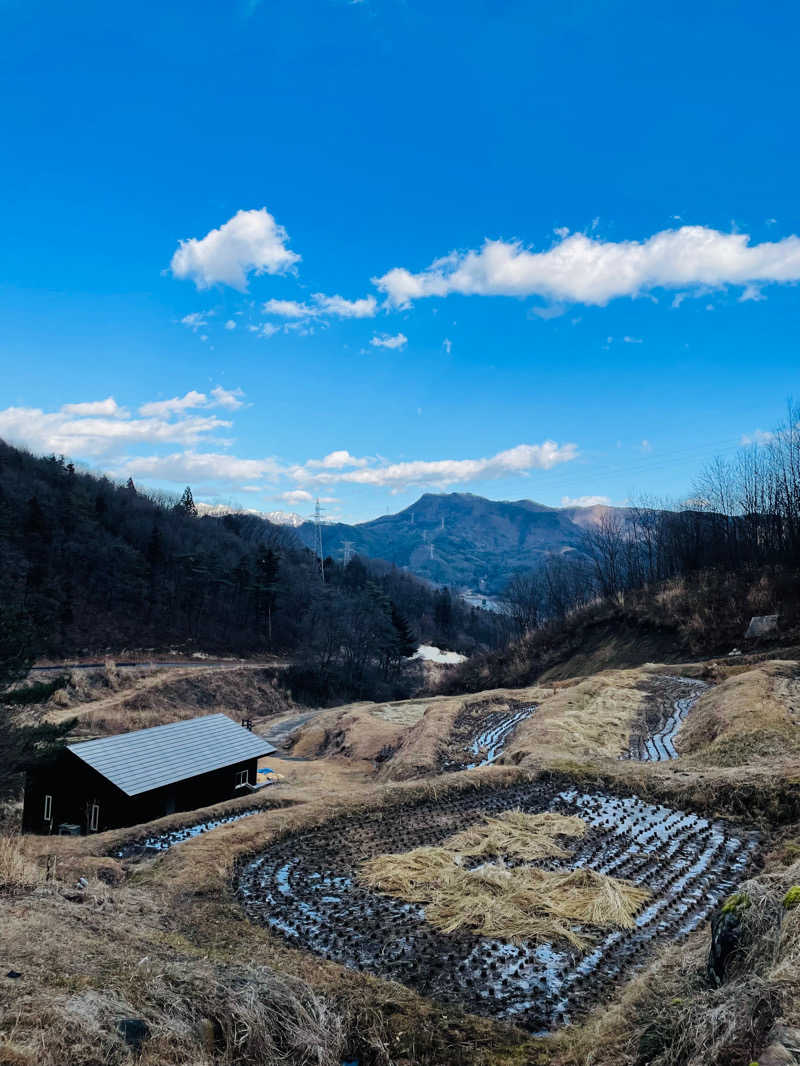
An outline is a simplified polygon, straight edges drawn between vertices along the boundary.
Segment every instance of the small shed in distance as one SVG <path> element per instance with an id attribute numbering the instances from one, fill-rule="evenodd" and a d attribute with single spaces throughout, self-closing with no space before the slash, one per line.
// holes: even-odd
<path id="1" fill-rule="evenodd" d="M 51 765 L 26 775 L 23 824 L 24 831 L 44 833 L 58 832 L 61 825 L 79 826 L 83 833 L 135 825 L 175 812 L 207 806 L 242 794 L 256 787 L 258 759 L 276 752 L 274 746 L 220 713 L 67 746 Z"/>

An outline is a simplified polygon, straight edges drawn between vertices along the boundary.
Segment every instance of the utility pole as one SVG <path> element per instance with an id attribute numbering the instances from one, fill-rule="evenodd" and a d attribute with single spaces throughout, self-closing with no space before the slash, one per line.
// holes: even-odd
<path id="1" fill-rule="evenodd" d="M 325 580 L 323 547 L 322 536 L 322 524 L 323 512 L 320 506 L 319 498 L 317 498 L 313 518 L 315 529 L 315 552 L 319 561 L 320 574 L 323 585 Z"/>

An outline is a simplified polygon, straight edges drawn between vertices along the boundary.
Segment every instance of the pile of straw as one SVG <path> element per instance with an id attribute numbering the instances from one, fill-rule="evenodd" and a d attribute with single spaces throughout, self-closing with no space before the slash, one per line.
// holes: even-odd
<path id="1" fill-rule="evenodd" d="M 586 826 L 581 818 L 552 812 L 529 814 L 514 808 L 497 816 L 484 816 L 484 821 L 448 838 L 443 844 L 443 848 L 467 858 L 494 857 L 511 857 L 531 862 L 548 858 L 566 858 L 570 853 L 554 838 L 561 836 L 580 838 L 585 834 Z"/>
<path id="2" fill-rule="evenodd" d="M 573 925 L 632 927 L 637 910 L 650 898 L 650 892 L 641 886 L 586 869 L 551 871 L 528 865 L 508 869 L 502 862 L 486 863 L 470 870 L 463 866 L 464 858 L 505 855 L 528 859 L 567 855 L 554 839 L 556 835 L 580 836 L 586 829 L 580 819 L 553 814 L 530 816 L 515 810 L 497 818 L 486 818 L 484 823 L 447 839 L 441 847 L 421 847 L 405 853 L 381 855 L 363 864 L 359 875 L 364 884 L 408 902 L 425 904 L 425 918 L 440 931 L 448 934 L 464 928 L 478 935 L 512 941 L 533 940 L 541 942 L 564 939 L 579 949 L 587 947 L 588 934 Z"/>

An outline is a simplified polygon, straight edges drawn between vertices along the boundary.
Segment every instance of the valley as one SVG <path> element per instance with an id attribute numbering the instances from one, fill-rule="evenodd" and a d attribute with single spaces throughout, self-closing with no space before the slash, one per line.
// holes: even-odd
<path id="1" fill-rule="evenodd" d="M 786 912 L 779 954 L 742 979 L 733 964 L 717 991 L 703 991 L 710 919 L 726 902 L 747 895 L 760 922 L 747 936 L 768 937 L 772 901 L 800 881 L 795 829 L 800 815 L 800 744 L 794 719 L 797 661 L 764 659 L 751 662 L 716 660 L 609 670 L 518 689 L 316 708 L 264 702 L 266 667 L 230 665 L 128 676 L 111 704 L 69 696 L 79 736 L 130 725 L 195 714 L 211 697 L 214 708 L 252 706 L 253 728 L 279 746 L 266 760 L 274 781 L 250 798 L 87 837 L 23 837 L 16 886 L 1 890 L 7 964 L 22 974 L 12 992 L 25 995 L 14 1032 L 0 1046 L 17 1063 L 56 1062 L 58 1044 L 42 1033 L 37 1019 L 43 1009 L 84 1053 L 125 1056 L 118 1038 L 101 1017 L 141 1016 L 150 1032 L 138 1061 L 156 1064 L 172 1053 L 199 1062 L 249 1062 L 226 1019 L 234 1000 L 200 1008 L 210 1027 L 163 1028 L 164 994 L 145 970 L 131 971 L 103 945 L 119 939 L 130 908 L 139 909 L 139 941 L 169 983 L 169 965 L 180 964 L 198 996 L 207 996 L 204 958 L 213 957 L 220 995 L 230 980 L 263 989 L 248 1026 L 297 1062 L 380 1064 L 443 1061 L 474 1064 L 527 1063 L 580 1066 L 589 1061 L 607 1066 L 642 1062 L 635 1048 L 659 1021 L 658 989 L 678 1000 L 672 1025 L 710 997 L 731 1014 L 725 1039 L 711 1025 L 712 1014 L 692 1017 L 692 1049 L 660 1046 L 658 1064 L 706 1063 L 716 1041 L 727 1062 L 748 1064 L 767 1043 L 769 1016 L 754 1025 L 741 979 L 793 1010 L 794 996 L 777 975 L 792 961 L 794 911 Z M 42 932 L 58 920 L 65 939 L 93 960 L 78 979 L 73 953 L 57 957 L 27 936 L 33 922 Z M 363 880 L 371 862 L 406 864 L 419 861 L 418 882 L 401 880 L 387 890 Z M 258 1014 L 287 991 L 317 1020 L 299 1045 L 293 1014 Z M 421 874 L 428 862 L 447 865 L 456 894 L 447 898 Z M 631 912 L 597 909 L 602 892 L 641 892 Z M 31 713 L 41 718 L 64 713 L 53 698 Z M 739 709 L 757 697 L 760 716 L 743 722 Z M 533 827 L 556 817 L 552 838 Z"/>

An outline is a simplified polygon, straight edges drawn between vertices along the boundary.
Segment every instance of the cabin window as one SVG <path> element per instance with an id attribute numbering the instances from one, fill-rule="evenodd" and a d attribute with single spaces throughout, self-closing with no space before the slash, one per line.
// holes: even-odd
<path id="1" fill-rule="evenodd" d="M 249 778 L 247 770 L 237 771 L 236 778 L 236 788 L 244 787 L 249 784 Z"/>
<path id="2" fill-rule="evenodd" d="M 97 803 L 93 803 L 90 810 L 89 831 L 97 831 L 99 824 L 99 806 Z"/>
<path id="3" fill-rule="evenodd" d="M 44 795 L 44 813 L 43 817 L 45 822 L 49 822 L 52 821 L 52 795 Z"/>

